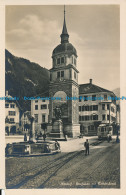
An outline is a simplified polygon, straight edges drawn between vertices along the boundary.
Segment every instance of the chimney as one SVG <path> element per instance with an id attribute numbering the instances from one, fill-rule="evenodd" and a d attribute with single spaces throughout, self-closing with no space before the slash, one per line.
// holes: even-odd
<path id="1" fill-rule="evenodd" d="M 8 96 L 8 91 L 6 91 L 6 96 Z"/>
<path id="2" fill-rule="evenodd" d="M 90 81 L 90 84 L 92 84 L 92 79 L 88 80 Z"/>

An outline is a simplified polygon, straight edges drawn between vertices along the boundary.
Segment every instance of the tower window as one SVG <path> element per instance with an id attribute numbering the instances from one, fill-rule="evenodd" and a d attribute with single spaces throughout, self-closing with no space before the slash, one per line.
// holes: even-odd
<path id="1" fill-rule="evenodd" d="M 71 68 L 69 72 L 70 74 L 70 78 L 72 78 L 72 73 Z"/>
<path id="2" fill-rule="evenodd" d="M 76 66 L 76 59 L 74 57 L 74 63 Z"/>
<path id="3" fill-rule="evenodd" d="M 61 77 L 64 77 L 64 71 L 61 71 Z"/>
<path id="4" fill-rule="evenodd" d="M 57 59 L 57 64 L 60 64 L 60 58 Z"/>
<path id="5" fill-rule="evenodd" d="M 50 74 L 50 81 L 52 81 L 52 74 Z"/>
<path id="6" fill-rule="evenodd" d="M 74 63 L 73 56 L 72 57 L 72 65 Z"/>
<path id="7" fill-rule="evenodd" d="M 54 57 L 53 59 L 53 63 L 55 66 L 56 61 Z"/>
<path id="8" fill-rule="evenodd" d="M 76 72 L 74 72 L 74 77 L 76 80 Z"/>
<path id="9" fill-rule="evenodd" d="M 62 57 L 61 60 L 61 64 L 64 63 L 64 57 Z"/>
<path id="10" fill-rule="evenodd" d="M 60 72 L 57 72 L 57 78 L 60 78 Z"/>

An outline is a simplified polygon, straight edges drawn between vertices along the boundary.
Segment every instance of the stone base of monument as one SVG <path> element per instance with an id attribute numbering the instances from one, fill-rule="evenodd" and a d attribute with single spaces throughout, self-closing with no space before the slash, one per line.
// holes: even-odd
<path id="1" fill-rule="evenodd" d="M 60 150 L 56 148 L 55 143 L 54 141 L 37 141 L 39 142 L 34 143 L 36 142 L 21 142 L 17 143 L 7 144 L 6 148 L 5 152 L 6 150 L 6 156 L 34 156 L 39 155 L 52 154 L 60 152 Z"/>
<path id="2" fill-rule="evenodd" d="M 52 126 L 52 130 L 50 134 L 49 133 L 49 138 L 52 140 L 66 140 L 63 133 L 63 125 L 62 120 L 58 119 L 60 120 L 56 120 L 53 124 Z"/>
<path id="3" fill-rule="evenodd" d="M 65 134 L 70 138 L 75 138 L 79 136 L 80 136 L 80 124 L 66 124 L 64 127 Z"/>

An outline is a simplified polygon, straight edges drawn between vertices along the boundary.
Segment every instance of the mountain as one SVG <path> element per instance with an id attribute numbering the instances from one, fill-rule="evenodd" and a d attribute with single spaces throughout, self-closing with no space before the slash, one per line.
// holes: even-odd
<path id="1" fill-rule="evenodd" d="M 117 88 L 113 90 L 113 93 L 118 97 L 120 97 L 120 88 Z M 117 100 L 117 104 L 120 104 L 120 100 Z"/>
<path id="2" fill-rule="evenodd" d="M 48 91 L 49 83 L 49 73 L 48 69 L 44 68 L 37 64 L 29 61 L 29 60 L 23 58 L 17 57 L 13 55 L 7 50 L 5 50 L 5 89 L 9 92 L 7 93 L 13 97 L 15 96 L 20 98 L 19 103 L 19 104 L 22 109 L 22 111 L 30 110 L 30 100 L 24 101 L 24 96 L 29 97 L 33 97 L 42 93 L 46 91 Z"/>
<path id="3" fill-rule="evenodd" d="M 120 97 L 120 88 L 117 88 L 113 90 L 114 94 L 118 97 Z"/>

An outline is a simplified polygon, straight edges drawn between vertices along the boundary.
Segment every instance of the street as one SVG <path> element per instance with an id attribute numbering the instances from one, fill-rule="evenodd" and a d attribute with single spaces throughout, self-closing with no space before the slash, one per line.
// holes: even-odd
<path id="1" fill-rule="evenodd" d="M 66 152 L 62 152 L 54 155 L 50 155 L 31 157 L 6 157 L 6 188 L 11 189 L 29 189 L 33 188 L 37 189 L 46 188 L 120 188 L 120 144 L 115 142 L 115 138 L 109 143 L 106 141 L 102 141 L 101 143 L 94 145 L 90 145 L 90 154 L 85 157 L 83 145 L 83 140 L 78 139 L 78 140 L 73 141 L 74 145 L 74 149 L 76 144 L 78 141 L 81 149 L 82 147 L 83 149 L 75 151 L 76 150 Z"/>

